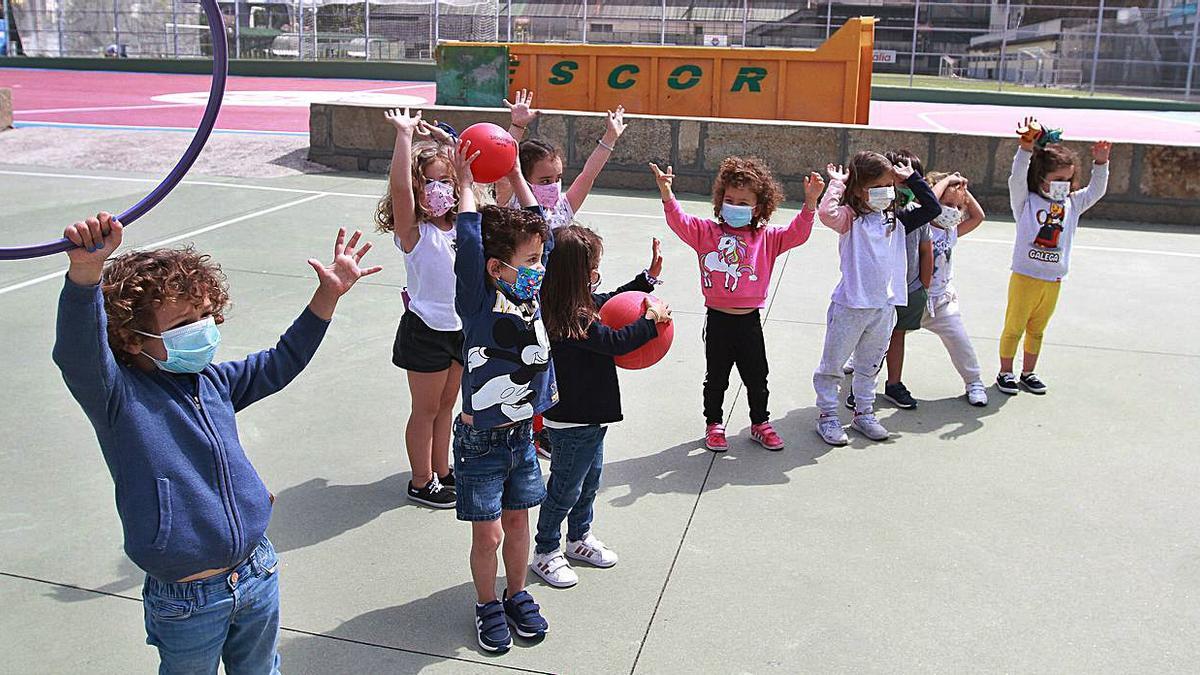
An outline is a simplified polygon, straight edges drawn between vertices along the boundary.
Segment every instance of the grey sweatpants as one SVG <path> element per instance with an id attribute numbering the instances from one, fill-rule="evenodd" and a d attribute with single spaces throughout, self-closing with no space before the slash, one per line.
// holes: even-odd
<path id="1" fill-rule="evenodd" d="M 922 317 L 922 327 L 935 333 L 941 338 L 954 366 L 966 384 L 981 381 L 981 367 L 968 335 L 960 312 L 957 294 L 954 288 L 950 288 L 932 303 L 932 315 L 928 307 Z"/>
<path id="2" fill-rule="evenodd" d="M 854 357 L 852 389 L 855 398 L 856 412 L 872 412 L 878 375 L 881 370 L 896 320 L 895 307 L 857 309 L 831 302 L 827 314 L 827 328 L 822 358 L 813 378 L 817 404 L 820 414 L 837 414 L 839 387 L 844 375 L 842 369 L 848 358 Z"/>

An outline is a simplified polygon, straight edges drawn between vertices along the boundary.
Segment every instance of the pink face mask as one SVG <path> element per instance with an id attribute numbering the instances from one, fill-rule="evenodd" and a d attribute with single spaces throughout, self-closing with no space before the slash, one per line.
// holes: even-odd
<path id="1" fill-rule="evenodd" d="M 428 181 L 424 187 L 424 195 L 431 214 L 435 217 L 442 217 L 452 209 L 457 202 L 454 186 L 440 181 Z"/>
<path id="2" fill-rule="evenodd" d="M 539 203 L 543 208 L 548 210 L 556 207 L 558 203 L 561 193 L 561 181 L 550 184 L 539 184 L 530 186 L 533 194 Z"/>

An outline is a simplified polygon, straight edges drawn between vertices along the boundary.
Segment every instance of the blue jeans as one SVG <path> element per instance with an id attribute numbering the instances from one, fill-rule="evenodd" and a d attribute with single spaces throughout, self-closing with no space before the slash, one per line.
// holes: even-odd
<path id="1" fill-rule="evenodd" d="M 541 472 L 532 441 L 532 420 L 526 420 L 507 427 L 480 429 L 466 425 L 460 419 L 456 419 L 453 428 L 453 447 L 457 518 L 464 521 L 486 521 L 500 519 L 502 511 L 530 509 L 543 502 L 545 492 Z"/>
<path id="2" fill-rule="evenodd" d="M 567 537 L 569 541 L 580 541 L 589 531 L 593 516 L 593 503 L 598 490 L 603 466 L 603 443 L 607 428 L 599 424 L 565 429 L 546 428 L 552 446 L 550 473 L 547 488 L 547 497 L 541 506 L 536 533 L 536 554 L 550 553 L 560 547 L 560 526 L 565 517 L 568 522 Z"/>
<path id="3" fill-rule="evenodd" d="M 157 648 L 160 656 L 159 674 L 214 674 L 223 658 L 227 675 L 278 675 L 280 661 L 276 650 L 280 624 L 277 569 L 278 557 L 270 541 L 264 536 L 250 556 L 232 571 L 198 581 L 183 583 L 169 583 L 147 576 L 143 590 L 147 643 Z"/>

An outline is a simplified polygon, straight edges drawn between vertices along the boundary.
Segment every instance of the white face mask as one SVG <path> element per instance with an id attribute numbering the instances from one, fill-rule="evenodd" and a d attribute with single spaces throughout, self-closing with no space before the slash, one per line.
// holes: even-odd
<path id="1" fill-rule="evenodd" d="M 867 203 L 870 208 L 877 212 L 881 212 L 893 203 L 895 199 L 895 189 L 891 186 L 886 186 L 868 189 L 868 196 Z"/>
<path id="2" fill-rule="evenodd" d="M 1053 201 L 1065 201 L 1070 194 L 1071 189 L 1071 185 L 1070 181 L 1051 181 L 1049 190 L 1043 195 Z"/>
<path id="3" fill-rule="evenodd" d="M 957 227 L 963 221 L 963 215 L 961 211 L 955 207 L 943 205 L 941 212 L 933 221 L 936 225 L 944 229 L 949 229 Z"/>

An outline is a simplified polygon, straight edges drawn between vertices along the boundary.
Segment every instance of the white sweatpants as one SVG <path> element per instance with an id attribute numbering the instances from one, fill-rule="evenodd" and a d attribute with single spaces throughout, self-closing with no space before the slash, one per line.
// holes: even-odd
<path id="1" fill-rule="evenodd" d="M 957 294 L 953 287 L 949 287 L 944 294 L 934 299 L 932 316 L 928 306 L 921 321 L 922 327 L 934 333 L 940 337 L 949 355 L 954 366 L 966 384 L 981 380 L 981 367 L 968 335 L 960 312 Z"/>
<path id="2" fill-rule="evenodd" d="M 817 397 L 817 406 L 821 414 L 837 414 L 839 387 L 844 376 L 843 366 L 852 355 L 855 363 L 852 381 L 852 391 L 855 397 L 856 413 L 872 412 L 878 375 L 882 367 L 896 319 L 896 309 L 892 306 L 862 309 L 847 307 L 831 301 L 827 314 L 827 327 L 822 358 L 813 376 L 813 382 Z"/>

